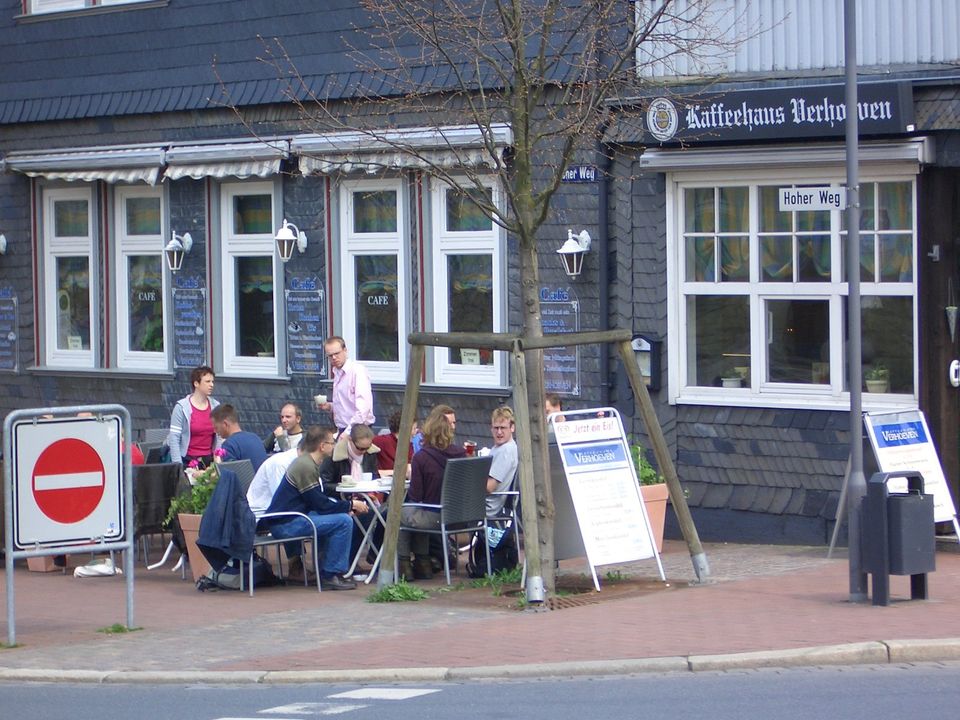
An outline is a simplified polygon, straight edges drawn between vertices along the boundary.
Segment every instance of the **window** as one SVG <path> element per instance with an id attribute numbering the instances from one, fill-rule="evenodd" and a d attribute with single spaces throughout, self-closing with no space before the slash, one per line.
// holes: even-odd
<path id="1" fill-rule="evenodd" d="M 280 222 L 274 214 L 274 185 L 269 182 L 226 184 L 221 187 L 221 292 L 223 313 L 222 336 L 223 369 L 225 373 L 277 375 L 278 370 L 276 332 L 278 317 L 274 233 Z"/>
<path id="2" fill-rule="evenodd" d="M 696 402 L 839 404 L 845 391 L 846 285 L 846 231 L 843 211 L 779 211 L 779 188 L 830 184 L 830 179 L 804 182 L 803 178 L 756 177 L 716 182 L 708 173 L 695 180 L 692 174 L 670 186 L 676 240 L 671 258 L 671 284 L 675 291 L 670 332 L 672 349 L 679 361 L 671 387 L 673 400 Z M 867 390 L 885 393 L 885 402 L 912 402 L 916 395 L 915 183 L 912 176 L 873 179 L 861 183 L 860 263 L 862 319 L 862 367 L 864 378 L 883 377 L 888 382 L 864 384 Z"/>
<path id="3" fill-rule="evenodd" d="M 83 368 L 94 367 L 98 343 L 94 296 L 96 278 L 93 251 L 94 224 L 93 195 L 90 187 L 73 189 L 49 189 L 44 192 L 42 221 L 43 245 L 44 318 L 45 326 L 44 341 L 46 362 L 49 366 Z"/>
<path id="4" fill-rule="evenodd" d="M 407 361 L 406 336 L 408 332 L 409 265 L 404 248 L 408 231 L 405 218 L 402 186 L 399 180 L 346 182 L 341 189 L 341 234 L 340 255 L 343 307 L 343 333 L 352 357 L 365 365 L 375 380 L 402 382 L 405 376 Z"/>
<path id="5" fill-rule="evenodd" d="M 433 284 L 433 325 L 438 332 L 499 332 L 502 326 L 503 306 L 502 231 L 481 209 L 476 200 L 488 204 L 497 200 L 493 185 L 465 191 L 437 181 L 432 188 L 433 246 L 431 255 Z M 476 348 L 448 349 L 439 348 L 434 351 L 435 378 L 437 382 L 466 385 L 498 385 L 503 379 L 501 353 Z"/>
<path id="6" fill-rule="evenodd" d="M 117 244 L 116 279 L 117 366 L 122 367 L 161 370 L 167 368 L 167 316 L 164 261 L 162 256 L 164 215 L 162 191 L 158 188 L 134 187 L 119 187 L 115 194 L 115 221 Z"/>
<path id="7" fill-rule="evenodd" d="M 149 2 L 154 0 L 28 0 L 27 7 L 28 14 L 40 14 L 74 10 L 97 7 L 116 5 L 120 5 Z"/>

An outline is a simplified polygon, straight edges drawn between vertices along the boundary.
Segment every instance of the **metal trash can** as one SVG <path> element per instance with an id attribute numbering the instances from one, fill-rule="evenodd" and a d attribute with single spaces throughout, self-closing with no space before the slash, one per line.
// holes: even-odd
<path id="1" fill-rule="evenodd" d="M 867 493 L 861 504 L 861 555 L 864 570 L 873 575 L 873 605 L 889 605 L 889 575 L 911 575 L 911 599 L 927 599 L 927 573 L 935 571 L 935 533 L 933 496 L 925 493 L 922 475 L 914 470 L 889 473 L 875 473 L 867 483 Z M 907 493 L 890 493 L 888 482 L 893 479 L 907 479 Z"/>

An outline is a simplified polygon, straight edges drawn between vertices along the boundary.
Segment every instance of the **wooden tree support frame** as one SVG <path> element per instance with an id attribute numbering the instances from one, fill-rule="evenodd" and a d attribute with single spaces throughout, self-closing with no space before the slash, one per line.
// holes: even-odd
<path id="1" fill-rule="evenodd" d="M 384 562 L 377 581 L 380 587 L 393 584 L 396 578 L 395 559 L 405 487 L 409 448 L 427 347 L 460 348 L 477 348 L 510 352 L 514 383 L 514 409 L 517 429 L 520 466 L 519 481 L 528 573 L 526 595 L 529 602 L 542 602 L 544 598 L 532 453 L 529 431 L 530 425 L 524 352 L 571 345 L 615 344 L 627 375 L 659 468 L 666 481 L 671 501 L 699 583 L 709 579 L 709 566 L 664 436 L 642 375 L 634 359 L 630 332 L 625 330 L 609 330 L 557 334 L 533 338 L 507 333 L 411 333 L 407 339 L 411 347 L 391 495 L 384 540 Z"/>

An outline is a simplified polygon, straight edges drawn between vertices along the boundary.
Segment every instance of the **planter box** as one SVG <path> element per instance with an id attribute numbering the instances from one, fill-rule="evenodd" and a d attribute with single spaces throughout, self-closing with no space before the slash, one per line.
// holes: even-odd
<path id="1" fill-rule="evenodd" d="M 656 544 L 658 553 L 662 552 L 665 518 L 668 495 L 667 485 L 663 483 L 652 485 L 641 485 L 641 493 Z"/>
<path id="2" fill-rule="evenodd" d="M 52 572 L 62 570 L 55 565 L 53 556 L 27 557 L 27 566 L 29 571 L 36 572 Z"/>
<path id="3" fill-rule="evenodd" d="M 211 568 L 207 560 L 197 546 L 197 540 L 200 526 L 201 514 L 186 514 L 180 513 L 177 517 L 185 540 L 191 572 L 195 582 L 208 573 Z"/>

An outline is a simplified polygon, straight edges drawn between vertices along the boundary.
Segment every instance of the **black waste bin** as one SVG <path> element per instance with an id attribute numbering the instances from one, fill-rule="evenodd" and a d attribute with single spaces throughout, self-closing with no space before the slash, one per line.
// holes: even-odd
<path id="1" fill-rule="evenodd" d="M 933 496 L 924 492 L 922 475 L 914 470 L 890 473 L 875 473 L 867 483 L 867 493 L 861 505 L 861 555 L 864 570 L 873 575 L 873 604 L 886 606 L 889 602 L 889 575 L 911 575 L 911 599 L 925 599 L 927 595 L 927 581 L 926 574 L 935 570 L 935 537 Z M 907 493 L 890 493 L 888 484 L 890 479 L 907 479 Z"/>

